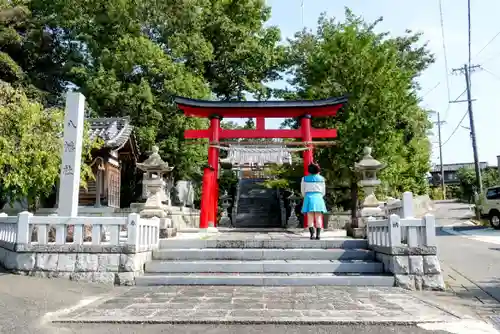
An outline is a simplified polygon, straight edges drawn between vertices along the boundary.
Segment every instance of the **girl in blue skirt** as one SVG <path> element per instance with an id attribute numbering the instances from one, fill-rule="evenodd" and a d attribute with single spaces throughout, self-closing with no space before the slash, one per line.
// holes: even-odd
<path id="1" fill-rule="evenodd" d="M 323 225 L 323 213 L 327 213 L 325 202 L 323 198 L 325 194 L 325 180 L 320 174 L 320 167 L 315 164 L 309 164 L 308 169 L 309 175 L 303 177 L 301 183 L 301 191 L 304 198 L 302 209 L 303 214 L 307 215 L 308 226 L 310 233 L 310 240 L 314 239 L 314 228 L 316 228 L 316 240 L 320 240 L 320 232 Z"/>

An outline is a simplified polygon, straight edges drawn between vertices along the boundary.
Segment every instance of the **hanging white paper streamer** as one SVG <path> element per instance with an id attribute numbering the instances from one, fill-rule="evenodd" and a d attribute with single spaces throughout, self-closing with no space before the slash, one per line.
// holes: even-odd
<path id="1" fill-rule="evenodd" d="M 270 163 L 282 164 L 286 163 L 291 164 L 292 160 L 291 152 L 298 152 L 310 149 L 305 147 L 299 148 L 288 148 L 284 146 L 267 145 L 262 147 L 249 147 L 237 145 L 229 145 L 229 147 L 211 145 L 214 147 L 228 151 L 228 157 L 226 158 L 230 163 L 242 165 L 246 164 L 255 165 L 262 165 Z"/>

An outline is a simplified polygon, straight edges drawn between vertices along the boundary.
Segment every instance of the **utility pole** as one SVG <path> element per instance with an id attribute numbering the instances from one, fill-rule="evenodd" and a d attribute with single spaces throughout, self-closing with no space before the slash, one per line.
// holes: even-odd
<path id="1" fill-rule="evenodd" d="M 440 172 L 441 178 L 440 176 L 441 187 L 444 201 L 446 198 L 446 192 L 444 174 L 443 160 L 442 143 L 441 130 L 441 126 L 446 122 L 442 122 L 440 117 L 440 113 L 438 111 L 437 115 L 438 121 L 437 120 L 438 130 L 439 149 L 440 161 Z"/>
<path id="2" fill-rule="evenodd" d="M 478 194 L 482 194 L 483 190 L 481 177 L 480 162 L 479 164 L 477 145 L 476 139 L 476 135 L 474 123 L 473 108 L 472 104 L 473 100 L 471 96 L 470 73 L 471 72 L 481 67 L 478 65 L 470 66 L 466 64 L 461 68 L 457 69 L 453 69 L 453 72 L 460 72 L 464 74 L 466 82 L 467 100 L 468 106 L 468 110 L 470 125 L 470 134 L 472 142 L 476 179 L 476 183 Z M 458 102 L 466 102 L 464 101 L 455 101 Z"/>

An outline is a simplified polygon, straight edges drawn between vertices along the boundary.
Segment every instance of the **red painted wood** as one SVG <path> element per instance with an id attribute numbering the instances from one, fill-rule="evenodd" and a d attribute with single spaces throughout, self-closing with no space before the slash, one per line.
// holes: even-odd
<path id="1" fill-rule="evenodd" d="M 242 139 L 261 138 L 302 138 L 303 136 L 301 129 L 271 129 L 261 130 L 245 129 L 231 130 L 221 129 L 219 135 L 219 139 L 229 139 L 238 138 Z M 337 129 L 313 129 L 310 130 L 312 138 L 337 138 Z M 186 130 L 184 135 L 186 139 L 195 139 L 210 138 L 210 129 L 204 130 Z"/>
<path id="2" fill-rule="evenodd" d="M 265 119 L 266 118 L 260 117 L 256 119 L 256 129 L 259 130 L 265 130 Z"/>
<path id="3" fill-rule="evenodd" d="M 217 175 L 219 155 L 219 149 L 215 147 L 209 147 L 208 152 L 208 163 L 211 168 L 205 168 L 202 182 L 202 195 L 200 213 L 200 228 L 206 228 L 210 226 L 216 227 L 216 209 L 218 205 L 218 193 L 216 196 L 217 188 Z M 212 118 L 210 121 L 210 129 L 201 131 L 208 131 L 208 137 L 212 143 L 218 143 L 219 139 L 220 125 L 220 119 L 216 118 Z"/>
<path id="4" fill-rule="evenodd" d="M 300 128 L 302 136 L 302 142 L 311 142 L 313 139 L 311 122 L 311 118 L 303 117 L 301 120 L 301 126 Z M 306 146 L 310 149 L 303 152 L 303 158 L 304 176 L 309 174 L 308 170 L 308 166 L 313 162 L 313 147 L 310 143 Z M 308 227 L 308 218 L 306 214 L 303 221 L 304 225 L 303 227 L 306 228 Z"/>
<path id="5" fill-rule="evenodd" d="M 210 200 L 210 185 L 212 177 L 213 171 L 209 168 L 205 168 L 202 180 L 201 202 L 200 209 L 200 223 L 199 227 L 203 229 L 208 228 L 209 214 L 210 208 L 209 204 Z"/>
<path id="6" fill-rule="evenodd" d="M 214 170 L 211 188 L 212 197 L 211 201 L 212 205 L 209 216 L 209 227 L 211 226 L 215 227 L 216 224 L 218 203 L 217 178 L 219 162 L 219 149 L 215 147 L 209 147 L 208 158 L 208 162 L 210 166 L 214 168 Z M 212 118 L 210 121 L 210 128 L 212 131 L 210 139 L 209 137 L 211 143 L 219 143 L 220 125 L 220 118 Z"/>
<path id="7" fill-rule="evenodd" d="M 335 116 L 337 112 L 342 106 L 342 104 L 327 106 L 323 106 L 311 108 L 284 107 L 268 108 L 218 108 L 200 108 L 179 104 L 178 107 L 184 111 L 185 116 L 207 118 L 214 114 L 228 118 L 258 118 L 262 117 L 269 118 L 294 118 L 299 117 L 307 113 L 308 114 L 314 117 L 322 117 Z"/>

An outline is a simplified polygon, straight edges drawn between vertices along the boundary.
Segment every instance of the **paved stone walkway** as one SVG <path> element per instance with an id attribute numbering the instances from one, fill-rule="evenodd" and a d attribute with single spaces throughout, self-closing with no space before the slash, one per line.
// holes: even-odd
<path id="1" fill-rule="evenodd" d="M 394 288 L 307 287 L 245 287 L 209 286 L 164 286 L 160 287 L 134 287 L 120 294 L 101 298 L 87 305 L 71 309 L 65 312 L 56 312 L 49 320 L 53 322 L 108 323 L 277 323 L 302 324 L 333 324 L 374 323 L 407 324 L 431 322 L 444 322 L 456 320 L 460 317 L 421 299 L 418 294 Z"/>

